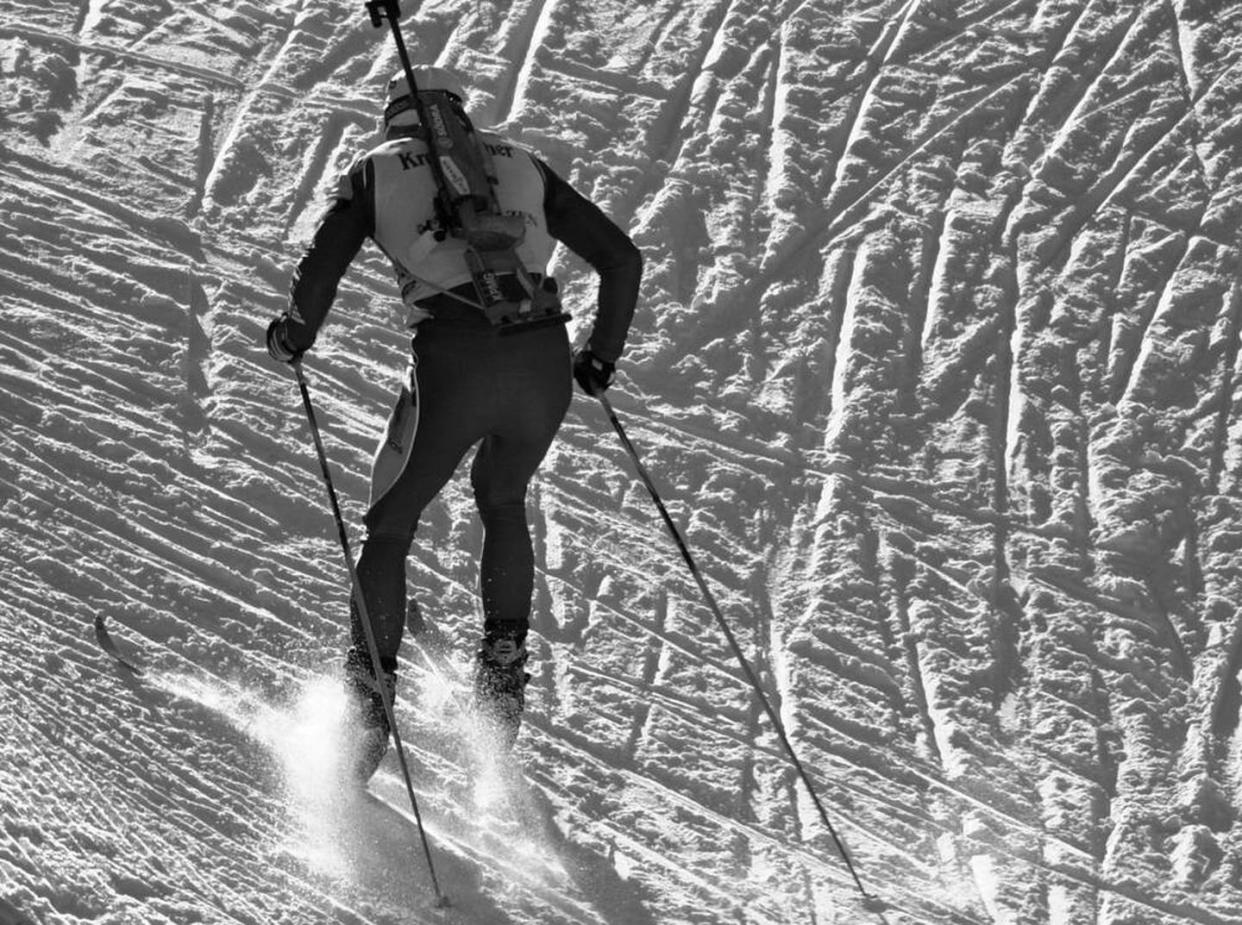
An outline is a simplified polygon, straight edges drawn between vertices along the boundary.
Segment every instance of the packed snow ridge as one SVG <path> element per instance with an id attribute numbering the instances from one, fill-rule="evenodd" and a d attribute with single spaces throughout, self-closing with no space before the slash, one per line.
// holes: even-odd
<path id="1" fill-rule="evenodd" d="M 460 71 L 477 117 L 529 146 L 632 233 L 647 259 L 641 307 L 611 396 L 888 923 L 1242 924 L 1242 430 L 1239 347 L 1242 306 L 1242 4 L 1232 0 L 845 0 L 478 0 L 407 3 L 402 25 L 415 57 Z M 580 395 L 529 496 L 538 567 L 527 722 L 507 775 L 471 774 L 461 706 L 480 621 L 475 589 L 481 527 L 461 478 L 426 512 L 408 578 L 432 630 L 403 647 L 398 710 L 432 849 L 453 908 L 437 911 L 396 766 L 387 763 L 365 797 L 330 785 L 348 583 L 296 387 L 261 346 L 265 323 L 284 308 L 289 272 L 339 171 L 375 140 L 384 84 L 398 66 L 390 38 L 370 25 L 363 3 L 9 0 L 0 9 L 0 920 L 55 925 L 510 923 L 862 923 L 875 922 L 597 403 Z M 351 271 L 306 368 L 351 534 L 358 539 L 372 450 L 398 384 L 408 340 L 385 258 L 372 248 Z M 596 283 L 583 263 L 563 251 L 553 261 L 583 337 Z M 95 642 L 97 617 L 141 675 L 120 668 Z"/>

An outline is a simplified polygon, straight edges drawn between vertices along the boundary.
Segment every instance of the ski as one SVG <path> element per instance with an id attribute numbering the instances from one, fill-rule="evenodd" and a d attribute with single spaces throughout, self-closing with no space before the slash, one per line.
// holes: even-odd
<path id="1" fill-rule="evenodd" d="M 121 653 L 106 627 L 105 618 L 102 614 L 97 614 L 94 619 L 94 631 L 96 640 L 105 653 L 111 657 L 115 662 L 135 676 L 141 676 L 145 673 L 142 668 Z"/>

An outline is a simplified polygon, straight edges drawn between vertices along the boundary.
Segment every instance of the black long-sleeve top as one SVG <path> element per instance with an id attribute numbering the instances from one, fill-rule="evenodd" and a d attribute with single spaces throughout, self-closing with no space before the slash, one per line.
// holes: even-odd
<path id="1" fill-rule="evenodd" d="M 541 160 L 532 156 L 544 181 L 543 208 L 547 231 L 590 265 L 599 275 L 597 313 L 586 345 L 599 358 L 614 363 L 621 355 L 635 309 L 642 275 L 642 256 L 629 237 L 594 204 L 582 196 Z M 341 183 L 335 199 L 320 222 L 292 277 L 287 333 L 290 346 L 302 350 L 310 348 L 334 300 L 339 282 L 367 238 L 375 236 L 375 175 L 370 160 L 366 156 L 355 163 Z"/>

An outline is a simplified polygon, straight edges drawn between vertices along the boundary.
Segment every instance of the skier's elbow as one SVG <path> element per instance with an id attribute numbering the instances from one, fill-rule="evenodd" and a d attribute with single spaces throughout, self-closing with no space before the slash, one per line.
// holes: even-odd
<path id="1" fill-rule="evenodd" d="M 622 253 L 619 269 L 631 278 L 640 279 L 643 269 L 643 258 L 641 252 L 631 239 L 627 238 Z"/>
<path id="2" fill-rule="evenodd" d="M 608 282 L 607 284 L 620 290 L 637 292 L 643 271 L 643 258 L 640 250 L 627 238 L 617 246 L 608 265 L 599 269 L 600 277 Z"/>

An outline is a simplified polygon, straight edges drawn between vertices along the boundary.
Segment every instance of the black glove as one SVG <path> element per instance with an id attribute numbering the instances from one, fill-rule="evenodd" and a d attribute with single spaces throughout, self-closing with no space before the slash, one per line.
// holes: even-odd
<path id="1" fill-rule="evenodd" d="M 289 344 L 287 327 L 288 319 L 284 314 L 270 322 L 266 334 L 266 344 L 269 355 L 276 361 L 292 364 L 299 362 L 305 351 L 293 347 Z"/>
<path id="2" fill-rule="evenodd" d="M 589 348 L 582 348 L 575 352 L 573 359 L 573 376 L 585 394 L 593 396 L 603 393 L 611 384 L 615 373 L 615 364 L 598 358 Z"/>

